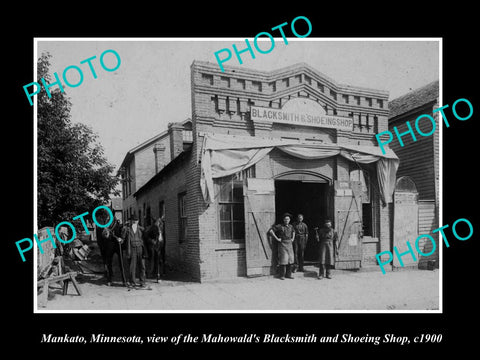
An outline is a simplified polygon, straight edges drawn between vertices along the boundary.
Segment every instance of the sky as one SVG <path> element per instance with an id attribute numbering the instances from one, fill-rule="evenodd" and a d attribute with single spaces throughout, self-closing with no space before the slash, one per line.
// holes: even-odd
<path id="1" fill-rule="evenodd" d="M 71 88 L 65 85 L 65 91 L 72 103 L 71 116 L 72 122 L 81 122 L 91 127 L 98 135 L 108 161 L 118 169 L 128 150 L 167 129 L 168 123 L 182 121 L 191 117 L 190 66 L 194 60 L 217 62 L 213 53 L 227 47 L 233 52 L 231 44 L 236 44 L 239 50 L 246 48 L 244 38 L 194 39 L 109 39 L 47 39 L 37 38 L 37 58 L 43 51 L 52 54 L 50 73 L 57 72 L 60 77 L 66 67 L 73 65 L 80 67 L 83 73 L 83 82 L 77 87 Z M 248 52 L 242 54 L 243 65 L 239 64 L 235 56 L 225 64 L 266 71 L 276 70 L 300 62 L 304 62 L 339 83 L 388 91 L 390 100 L 438 79 L 440 71 L 439 57 L 440 45 L 436 39 L 408 39 L 389 41 L 382 39 L 357 40 L 310 38 L 288 38 L 288 45 L 280 38 L 275 38 L 274 49 L 268 54 L 255 53 L 256 57 L 252 59 Z M 108 49 L 116 51 L 122 60 L 117 70 L 108 73 L 101 66 L 99 60 L 101 54 Z M 108 52 L 104 58 L 106 67 L 112 68 L 117 64 L 114 55 Z M 88 65 L 80 61 L 96 56 L 92 62 L 98 78 L 94 79 Z M 69 70 L 67 78 L 73 85 L 79 81 L 75 70 Z M 266 39 L 267 43 L 258 45 L 264 50 L 270 47 L 270 40 Z"/>

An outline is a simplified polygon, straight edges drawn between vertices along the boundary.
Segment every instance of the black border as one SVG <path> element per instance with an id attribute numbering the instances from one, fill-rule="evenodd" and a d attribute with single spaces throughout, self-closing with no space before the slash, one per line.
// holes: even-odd
<path id="1" fill-rule="evenodd" d="M 475 185 L 476 140 L 479 104 L 475 83 L 479 77 L 475 47 L 473 8 L 456 3 L 447 10 L 430 8 L 424 11 L 404 3 L 384 3 L 379 5 L 362 2 L 353 6 L 345 3 L 333 9 L 317 4 L 313 7 L 276 4 L 264 12 L 245 3 L 217 5 L 203 2 L 198 10 L 184 3 L 184 9 L 176 11 L 164 5 L 152 11 L 140 5 L 135 8 L 123 9 L 117 4 L 100 11 L 98 6 L 85 7 L 88 11 L 67 12 L 48 3 L 45 8 L 22 15 L 20 32 L 4 31 L 9 36 L 6 47 L 11 53 L 6 69 L 7 77 L 8 117 L 5 121 L 8 146 L 4 147 L 4 171 L 7 215 L 4 255 L 6 261 L 6 295 L 9 305 L 5 310 L 11 319 L 5 340 L 9 347 L 21 349 L 25 346 L 42 353 L 61 350 L 90 354 L 93 349 L 106 348 L 124 353 L 127 349 L 142 352 L 147 349 L 160 354 L 169 350 L 207 350 L 210 354 L 221 353 L 222 348 L 253 351 L 260 345 L 193 344 L 176 347 L 172 345 L 97 345 L 90 347 L 74 344 L 40 344 L 41 333 L 88 335 L 94 331 L 110 335 L 150 335 L 154 333 L 163 335 L 217 333 L 225 335 L 262 334 L 267 333 L 299 335 L 313 332 L 320 336 L 341 333 L 380 335 L 387 333 L 415 335 L 422 333 L 443 333 L 442 343 L 433 345 L 410 345 L 409 350 L 416 353 L 424 350 L 430 354 L 437 353 L 451 346 L 473 347 L 475 332 L 468 327 L 476 309 L 476 281 L 474 263 L 478 248 L 478 214 L 472 210 L 478 196 Z M 14 242 L 33 233 L 33 158 L 33 108 L 28 106 L 22 86 L 33 80 L 33 37 L 166 37 L 170 36 L 207 37 L 249 37 L 300 15 L 307 16 L 313 25 L 312 37 L 443 37 L 443 104 L 451 104 L 459 98 L 467 98 L 474 106 L 474 116 L 467 121 L 451 121 L 451 127 L 443 131 L 443 224 L 452 224 L 457 218 L 468 218 L 474 226 L 474 236 L 466 242 L 452 240 L 448 249 L 444 247 L 443 314 L 127 314 L 33 314 L 32 282 L 33 256 L 27 257 L 27 263 L 21 263 Z M 276 344 L 261 346 L 271 351 L 283 352 L 291 349 L 306 354 L 310 351 L 346 350 L 390 352 L 400 346 L 347 345 L 343 344 Z"/>

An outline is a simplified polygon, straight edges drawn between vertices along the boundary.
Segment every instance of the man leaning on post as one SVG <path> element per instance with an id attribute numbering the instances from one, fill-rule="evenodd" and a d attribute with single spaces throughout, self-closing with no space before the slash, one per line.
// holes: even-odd
<path id="1" fill-rule="evenodd" d="M 335 263 L 335 256 L 338 256 L 338 236 L 336 230 L 332 226 L 331 220 L 326 219 L 324 223 L 324 227 L 318 230 L 318 232 L 316 228 L 316 238 L 319 243 L 319 272 L 318 279 L 323 279 L 326 270 L 326 278 L 331 280 L 331 269 Z"/>
<path id="2" fill-rule="evenodd" d="M 292 272 L 292 268 L 294 261 L 293 243 L 295 236 L 294 227 L 290 224 L 291 216 L 289 213 L 285 213 L 282 217 L 283 221 L 283 224 L 278 224 L 273 226 L 268 232 L 279 242 L 278 247 L 278 260 L 279 268 L 280 272 L 279 277 L 282 281 L 286 278 L 293 279 Z"/>

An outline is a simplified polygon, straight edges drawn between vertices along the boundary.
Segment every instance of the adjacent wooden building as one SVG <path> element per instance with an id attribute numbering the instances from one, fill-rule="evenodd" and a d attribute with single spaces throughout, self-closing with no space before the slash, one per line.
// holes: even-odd
<path id="1" fill-rule="evenodd" d="M 435 253 L 427 257 L 420 257 L 418 263 L 419 268 L 430 268 L 439 266 L 439 254 L 438 233 L 432 234 L 431 231 L 439 227 L 439 131 L 440 125 L 438 112 L 433 114 L 433 110 L 439 107 L 439 82 L 435 81 L 412 91 L 389 102 L 389 116 L 388 125 L 389 129 L 393 134 L 393 126 L 397 127 L 400 133 L 407 131 L 406 120 L 413 126 L 417 117 L 423 114 L 427 114 L 433 116 L 436 122 L 436 131 L 429 137 L 417 136 L 414 142 L 410 135 L 402 137 L 404 144 L 403 148 L 396 140 L 389 145 L 400 159 L 400 163 L 397 174 L 398 178 L 409 177 L 414 183 L 418 192 L 418 234 L 431 234 L 435 239 L 437 244 Z M 427 122 L 420 122 L 420 129 L 425 133 L 429 133 L 432 129 L 432 125 Z M 431 242 L 421 244 L 422 252 L 428 254 L 432 249 Z M 412 244 L 415 239 L 410 239 Z"/>

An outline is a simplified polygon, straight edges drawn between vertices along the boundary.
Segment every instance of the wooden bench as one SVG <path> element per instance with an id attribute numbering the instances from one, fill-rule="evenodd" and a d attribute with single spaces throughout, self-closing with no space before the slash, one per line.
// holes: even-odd
<path id="1" fill-rule="evenodd" d="M 81 296 L 82 294 L 79 286 L 76 280 L 77 272 L 69 272 L 61 275 L 53 276 L 37 281 L 37 288 L 43 287 L 42 296 L 40 300 L 40 306 L 45 307 L 47 303 L 48 299 L 49 285 L 52 283 L 63 282 L 63 295 L 67 294 L 69 283 L 71 281 L 78 295 Z"/>

